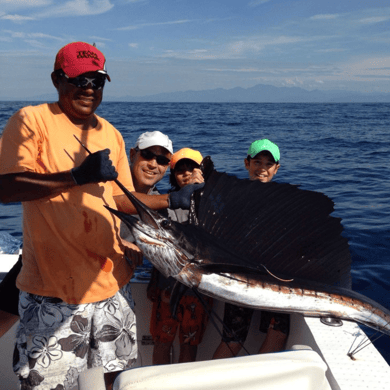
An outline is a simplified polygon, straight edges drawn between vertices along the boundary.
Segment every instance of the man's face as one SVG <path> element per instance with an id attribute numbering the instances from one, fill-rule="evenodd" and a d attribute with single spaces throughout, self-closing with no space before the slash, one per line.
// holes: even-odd
<path id="1" fill-rule="evenodd" d="M 60 106 L 65 113 L 75 124 L 84 122 L 90 120 L 96 110 L 102 101 L 103 92 L 103 88 L 99 89 L 92 89 L 92 83 L 87 84 L 85 87 L 78 87 L 68 82 L 68 78 L 58 76 L 53 72 L 52 79 L 54 84 L 57 89 L 59 96 L 59 102 Z M 89 72 L 82 75 L 91 78 L 101 76 L 96 72 Z"/>
<path id="2" fill-rule="evenodd" d="M 280 165 L 274 162 L 273 158 L 267 153 L 260 153 L 253 158 L 252 157 L 248 163 L 247 159 L 244 160 L 245 164 L 245 167 L 248 171 L 250 181 L 251 180 L 258 180 L 265 183 L 271 181 L 278 170 Z"/>
<path id="3" fill-rule="evenodd" d="M 131 169 L 133 181 L 136 191 L 146 193 L 157 183 L 162 179 L 169 165 L 170 164 L 164 165 L 158 163 L 155 157 L 150 158 L 148 159 L 142 156 L 142 151 L 131 148 L 130 153 Z M 163 156 L 171 160 L 172 154 L 167 150 L 160 146 L 152 146 L 143 150 L 153 153 L 156 156 Z"/>

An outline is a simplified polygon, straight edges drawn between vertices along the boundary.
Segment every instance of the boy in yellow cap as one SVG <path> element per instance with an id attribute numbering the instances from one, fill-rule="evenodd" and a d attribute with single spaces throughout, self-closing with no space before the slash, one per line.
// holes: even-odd
<path id="1" fill-rule="evenodd" d="M 172 289 L 176 281 L 172 278 L 165 278 L 154 267 L 148 288 L 148 298 L 153 302 L 150 331 L 154 341 L 153 364 L 170 364 L 170 351 L 178 329 L 179 328 L 180 351 L 179 362 L 186 362 L 195 361 L 198 347 L 203 337 L 208 319 L 207 314 L 201 303 L 189 289 L 180 300 L 176 319 L 172 317 L 169 303 Z M 203 157 L 199 151 L 188 148 L 184 148 L 173 154 L 170 164 L 171 171 L 169 180 L 172 187 L 170 191 L 177 191 L 189 184 L 204 182 L 200 167 Z M 168 209 L 169 217 L 173 220 L 182 223 L 188 221 L 188 210 L 179 209 L 175 210 Z M 203 297 L 209 305 L 213 304 L 211 298 Z"/>

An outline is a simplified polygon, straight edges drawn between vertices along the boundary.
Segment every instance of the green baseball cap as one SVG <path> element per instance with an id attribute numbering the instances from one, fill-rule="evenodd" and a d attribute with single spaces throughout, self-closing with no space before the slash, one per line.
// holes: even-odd
<path id="1" fill-rule="evenodd" d="M 252 143 L 249 148 L 247 154 L 252 158 L 253 158 L 258 154 L 263 151 L 267 151 L 271 153 L 275 161 L 275 162 L 279 162 L 280 158 L 280 152 L 278 146 L 274 143 L 267 139 L 260 139 L 262 140 L 257 140 Z"/>

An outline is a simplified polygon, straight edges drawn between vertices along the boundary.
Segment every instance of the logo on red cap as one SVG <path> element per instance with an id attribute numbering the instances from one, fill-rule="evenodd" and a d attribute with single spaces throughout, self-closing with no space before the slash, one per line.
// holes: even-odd
<path id="1" fill-rule="evenodd" d="M 97 60 L 98 61 L 100 61 L 99 58 L 96 53 L 89 51 L 78 51 L 77 58 L 93 58 Z"/>

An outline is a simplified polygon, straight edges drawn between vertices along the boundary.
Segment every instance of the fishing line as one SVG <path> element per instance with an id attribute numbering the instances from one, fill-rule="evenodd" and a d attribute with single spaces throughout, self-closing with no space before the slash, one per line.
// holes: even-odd
<path id="1" fill-rule="evenodd" d="M 261 264 L 262 266 L 269 274 L 270 275 L 276 279 L 284 282 L 291 282 L 295 279 L 283 279 L 278 277 L 269 271 L 265 265 Z"/>
<path id="2" fill-rule="evenodd" d="M 377 330 L 373 335 L 369 337 L 366 334 L 366 338 L 365 338 L 360 342 L 359 343 L 355 349 L 351 351 L 351 350 L 353 346 L 354 342 L 352 344 L 347 354 L 351 359 L 354 359 L 353 355 L 357 354 L 359 352 L 363 349 L 372 344 L 379 339 L 385 334 L 381 333 Z M 390 324 L 390 322 L 387 322 L 384 327 L 385 327 Z M 355 340 L 360 335 L 358 334 L 357 334 Z M 380 333 L 375 339 L 374 337 L 379 333 Z"/>
<path id="3" fill-rule="evenodd" d="M 385 335 L 383 333 L 379 334 L 376 338 L 373 337 L 379 333 L 379 331 L 377 331 L 371 336 L 370 337 L 366 336 L 357 346 L 352 352 L 351 349 L 352 348 L 354 343 L 353 342 L 348 353 L 346 355 L 353 359 L 353 355 L 357 354 L 359 352 L 371 344 L 372 344 L 383 336 Z M 358 337 L 358 336 L 359 335 L 355 336 Z"/>
<path id="4" fill-rule="evenodd" d="M 233 335 L 235 342 L 237 342 L 244 350 L 247 354 L 249 356 L 251 355 L 250 354 L 241 341 L 237 340 L 235 333 L 235 332 L 230 329 L 213 309 L 210 310 L 209 306 L 208 305 L 203 299 L 201 295 L 198 290 L 194 287 L 193 286 L 192 290 L 199 300 L 209 316 L 209 317 L 215 328 L 221 337 L 222 340 L 223 336 L 223 335 L 215 321 L 214 322 L 213 316 L 215 316 L 222 325 L 224 330 Z M 225 342 L 225 343 L 229 349 L 233 356 L 234 356 L 233 350 L 231 348 L 228 342 Z"/>

